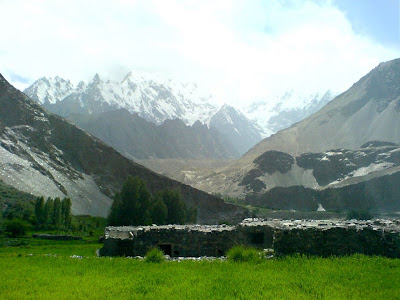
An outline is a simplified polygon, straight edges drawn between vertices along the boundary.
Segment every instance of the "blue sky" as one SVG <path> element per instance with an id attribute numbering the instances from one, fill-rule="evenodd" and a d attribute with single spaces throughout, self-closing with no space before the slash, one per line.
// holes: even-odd
<path id="1" fill-rule="evenodd" d="M 179 0 L 71 0 L 67 1 L 39 0 L 0 0 L 0 27 L 4 29 L 0 33 L 0 72 L 18 88 L 23 89 L 39 77 L 56 75 L 69 79 L 75 84 L 81 80 L 88 81 L 98 72 L 103 78 L 120 79 L 131 70 L 154 72 L 185 81 L 195 81 L 201 87 L 214 93 L 219 102 L 232 104 L 241 107 L 255 101 L 265 100 L 291 89 L 305 93 L 311 93 L 331 89 L 341 93 L 381 62 L 400 57 L 399 13 L 399 0 Z"/>
<path id="2" fill-rule="evenodd" d="M 377 42 L 386 46 L 395 47 L 400 50 L 400 1 L 396 0 L 334 0 L 333 4 L 345 13 L 352 25 L 355 32 L 369 36 Z"/>

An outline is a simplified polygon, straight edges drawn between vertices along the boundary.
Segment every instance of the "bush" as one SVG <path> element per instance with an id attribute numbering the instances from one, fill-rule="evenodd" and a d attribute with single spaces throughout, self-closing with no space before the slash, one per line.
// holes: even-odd
<path id="1" fill-rule="evenodd" d="M 227 253 L 227 257 L 228 261 L 239 262 L 261 262 L 263 259 L 263 253 L 259 250 L 254 248 L 238 245 L 240 246 L 235 246 L 230 249 Z"/>
<path id="2" fill-rule="evenodd" d="M 13 219 L 13 220 L 5 222 L 5 233 L 11 237 L 20 237 L 24 236 L 29 229 L 30 228 L 30 224 L 25 221 L 18 219 Z"/>
<path id="3" fill-rule="evenodd" d="M 144 260 L 147 262 L 156 263 L 160 263 L 164 261 L 165 260 L 163 252 L 160 249 L 156 248 L 151 248 L 146 254 Z"/>

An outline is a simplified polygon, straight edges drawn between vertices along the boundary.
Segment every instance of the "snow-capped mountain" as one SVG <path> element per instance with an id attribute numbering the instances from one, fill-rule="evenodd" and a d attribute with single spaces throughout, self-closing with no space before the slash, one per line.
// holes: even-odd
<path id="1" fill-rule="evenodd" d="M 191 126 L 198 121 L 216 129 L 226 136 L 230 142 L 229 147 L 233 145 L 236 153 L 244 153 L 261 140 L 260 129 L 237 109 L 227 106 L 219 107 L 212 95 L 205 95 L 194 83 L 183 83 L 170 79 L 166 79 L 156 74 L 136 72 L 129 72 L 121 82 L 109 80 L 103 80 L 97 73 L 89 83 L 81 82 L 75 87 L 70 81 L 58 77 L 52 78 L 41 78 L 23 92 L 50 111 L 66 118 L 72 114 L 89 115 L 98 114 L 124 108 L 131 113 L 136 113 L 147 121 L 160 125 L 165 121 L 179 119 L 183 121 L 185 125 Z"/>
<path id="2" fill-rule="evenodd" d="M 202 95 L 196 84 L 190 83 L 186 84 L 170 79 L 165 79 L 156 74 L 152 74 L 137 72 L 129 72 L 121 82 L 109 80 L 102 80 L 97 73 L 89 83 L 81 82 L 74 88 L 70 81 L 58 77 L 52 78 L 41 78 L 23 92 L 54 113 L 64 116 L 74 113 L 88 114 L 104 112 L 123 108 L 132 113 L 137 113 L 148 121 L 159 124 L 166 120 L 179 118 L 187 125 L 192 125 L 198 120 L 203 123 L 208 124 L 213 114 L 218 111 L 218 106 L 214 105 L 212 95 Z"/>
<path id="3" fill-rule="evenodd" d="M 318 110 L 333 98 L 334 94 L 329 91 L 324 93 L 304 94 L 292 91 L 286 93 L 282 96 L 251 104 L 243 109 L 244 114 L 232 106 L 224 105 L 221 109 L 213 95 L 205 93 L 198 88 L 195 83 L 183 83 L 176 80 L 165 78 L 156 73 L 135 72 L 128 73 L 122 81 L 104 80 L 97 73 L 90 82 L 86 83 L 82 81 L 75 86 L 69 81 L 59 77 L 51 78 L 42 77 L 23 92 L 50 111 L 64 117 L 74 114 L 88 115 L 123 109 L 138 115 L 148 121 L 160 125 L 166 120 L 181 119 L 187 127 L 192 125 L 197 121 L 215 128 L 228 137 L 237 152 L 243 154 L 262 139 L 303 119 Z"/>
<path id="4" fill-rule="evenodd" d="M 319 92 L 309 94 L 296 92 L 292 90 L 290 90 L 279 96 L 267 100 L 256 102 L 245 108 L 243 110 L 249 118 L 257 123 L 263 130 L 263 137 L 267 137 L 278 131 L 289 127 L 295 123 L 302 120 L 320 109 L 336 96 L 333 92 L 329 90 L 323 93 Z"/>
<path id="5" fill-rule="evenodd" d="M 236 149 L 239 153 L 243 154 L 257 143 L 262 139 L 259 129 L 242 113 L 231 106 L 224 104 L 218 112 L 211 118 L 210 123 L 210 127 L 215 127 L 229 139 L 231 143 Z"/>
<path id="6" fill-rule="evenodd" d="M 36 81 L 35 83 L 25 90 L 25 94 L 30 95 L 34 95 L 36 101 L 43 105 L 44 104 L 54 104 L 62 100 L 71 94 L 74 90 L 72 83 L 68 80 L 56 76 L 55 78 L 49 78 L 43 77 Z"/>
<path id="7" fill-rule="evenodd" d="M 238 222 L 251 215 L 246 209 L 232 204 L 227 204 L 221 199 L 156 173 L 128 159 L 113 149 L 62 118 L 49 113 L 18 90 L 9 84 L 0 73 L 0 178 L 4 183 L 34 195 L 48 197 L 69 197 L 72 201 L 72 214 L 88 214 L 96 216 L 107 216 L 112 202 L 112 195 L 121 189 L 121 185 L 128 176 L 139 176 L 146 181 L 147 188 L 153 193 L 166 189 L 180 190 L 187 207 L 196 208 L 198 223 L 217 224 L 227 220 Z"/>

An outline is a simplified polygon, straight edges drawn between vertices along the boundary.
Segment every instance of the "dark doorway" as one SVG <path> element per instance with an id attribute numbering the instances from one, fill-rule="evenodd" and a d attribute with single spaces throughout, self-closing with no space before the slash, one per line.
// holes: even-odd
<path id="1" fill-rule="evenodd" d="M 166 255 L 172 256 L 172 245 L 170 244 L 159 244 L 158 246 L 162 252 Z"/>
<path id="2" fill-rule="evenodd" d="M 250 237 L 251 238 L 250 242 L 252 243 L 250 244 L 257 245 L 263 245 L 264 243 L 264 233 L 262 232 L 254 232 L 256 233 L 252 233 Z"/>

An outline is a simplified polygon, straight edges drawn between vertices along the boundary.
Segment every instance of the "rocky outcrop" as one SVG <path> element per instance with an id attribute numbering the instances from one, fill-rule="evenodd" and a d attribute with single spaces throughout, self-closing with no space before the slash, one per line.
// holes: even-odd
<path id="1" fill-rule="evenodd" d="M 254 161 L 255 167 L 247 172 L 243 177 L 241 184 L 246 183 L 246 189 L 250 192 L 246 196 L 246 202 L 253 205 L 276 209 L 291 209 L 303 211 L 316 211 L 321 206 L 328 211 L 367 210 L 375 212 L 387 212 L 400 210 L 400 187 L 397 183 L 400 178 L 400 147 L 387 142 L 374 141 L 364 144 L 362 149 L 354 150 L 338 149 L 320 153 L 306 153 L 294 158 L 286 154 L 287 160 L 276 158 L 276 165 L 285 166 L 280 169 L 274 169 L 273 160 L 268 164 L 275 172 L 262 171 L 256 162 L 263 157 L 268 155 L 271 151 L 265 153 Z"/>
<path id="2" fill-rule="evenodd" d="M 400 182 L 400 170 L 395 173 L 370 179 L 359 183 L 322 189 L 316 189 L 306 188 L 302 186 L 280 187 L 273 188 L 269 191 L 262 194 L 254 194 L 246 196 L 246 203 L 257 206 L 273 209 L 277 209 L 307 211 L 315 211 L 321 206 L 328 211 L 368 210 L 372 213 L 383 213 L 400 211 L 400 187 L 398 183 Z"/>
<path id="3" fill-rule="evenodd" d="M 274 151 L 268 151 L 255 159 L 254 162 L 255 167 L 246 174 L 239 185 L 246 186 L 247 190 L 251 190 L 254 192 L 259 192 L 267 187 L 264 182 L 256 178 L 262 176 L 267 173 L 267 174 L 271 175 L 276 172 L 284 174 L 290 171 L 294 162 L 294 158 L 290 155 L 282 152 Z"/>

